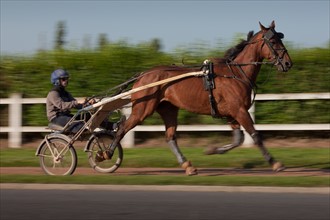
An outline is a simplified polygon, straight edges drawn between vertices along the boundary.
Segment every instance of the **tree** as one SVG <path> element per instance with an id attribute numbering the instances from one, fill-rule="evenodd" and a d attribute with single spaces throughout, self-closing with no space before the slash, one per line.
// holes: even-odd
<path id="1" fill-rule="evenodd" d="M 157 38 L 155 38 L 151 40 L 150 45 L 153 50 L 157 52 L 158 52 L 162 49 L 161 40 Z"/>
<path id="2" fill-rule="evenodd" d="M 64 21 L 59 21 L 56 26 L 55 41 L 55 47 L 53 47 L 57 50 L 63 49 L 63 48 L 65 44 L 66 43 L 64 39 L 66 34 L 66 26 Z"/>
<path id="3" fill-rule="evenodd" d="M 98 45 L 99 49 L 103 49 L 105 46 L 109 44 L 109 42 L 107 38 L 107 35 L 105 33 L 101 33 L 100 35 L 99 33 L 98 41 Z"/>

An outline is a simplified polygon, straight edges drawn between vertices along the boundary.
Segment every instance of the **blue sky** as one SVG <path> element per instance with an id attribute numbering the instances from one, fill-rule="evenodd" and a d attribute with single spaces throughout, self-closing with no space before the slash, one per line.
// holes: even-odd
<path id="1" fill-rule="evenodd" d="M 267 27 L 274 19 L 276 23 L 276 30 L 285 33 L 285 40 L 297 46 L 304 47 L 326 46 L 329 40 L 329 0 L 312 0 L 308 1 L 288 0 L 279 0 L 275 1 L 259 0 L 251 1 L 247 0 L 215 1 L 200 0 L 190 1 L 176 1 L 172 0 L 164 1 L 124 1 L 109 1 L 73 0 L 69 1 L 53 0 L 41 1 L 19 0 L 1 0 L 1 53 L 32 53 L 39 49 L 52 49 L 56 23 L 65 20 L 67 32 L 66 39 L 71 47 L 81 47 L 87 41 L 92 47 L 96 44 L 99 34 L 103 33 L 107 34 L 108 39 L 112 41 L 125 40 L 133 44 L 149 41 L 154 38 L 160 38 L 164 51 L 172 51 L 176 48 L 202 42 L 210 46 L 216 46 L 219 41 L 227 45 L 239 34 L 247 34 L 249 30 L 259 31 L 259 21 Z"/>

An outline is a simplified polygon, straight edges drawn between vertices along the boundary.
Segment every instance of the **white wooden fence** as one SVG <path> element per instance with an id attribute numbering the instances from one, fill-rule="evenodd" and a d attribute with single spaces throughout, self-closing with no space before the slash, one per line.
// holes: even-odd
<path id="1" fill-rule="evenodd" d="M 20 94 L 12 94 L 10 98 L 6 98 L 0 99 L 0 105 L 9 105 L 8 118 L 8 127 L 0 127 L 0 133 L 8 133 L 8 146 L 14 148 L 20 148 L 22 143 L 22 133 L 27 132 L 49 132 L 45 126 L 40 127 L 36 126 L 22 126 L 22 104 L 45 104 L 46 100 L 45 98 L 22 98 Z M 265 101 L 288 100 L 302 100 L 323 99 L 330 100 L 330 93 L 286 93 L 284 94 L 256 94 L 256 101 Z M 330 130 L 330 123 L 325 124 L 256 124 L 255 126 L 257 130 L 262 131 L 291 130 Z M 125 137 L 121 142 L 124 147 L 134 147 L 134 133 L 141 131 L 151 132 L 154 131 L 165 131 L 165 127 L 162 125 L 141 125 L 136 127 L 126 134 Z M 179 125 L 177 131 L 231 131 L 230 127 L 226 125 Z M 244 145 L 251 145 L 253 142 L 249 135 L 245 135 L 245 140 Z M 123 113 L 128 117 L 130 113 L 130 108 L 124 108 Z M 254 119 L 255 106 L 251 106 L 250 113 L 253 119 Z M 44 114 L 39 117 L 46 117 Z"/>

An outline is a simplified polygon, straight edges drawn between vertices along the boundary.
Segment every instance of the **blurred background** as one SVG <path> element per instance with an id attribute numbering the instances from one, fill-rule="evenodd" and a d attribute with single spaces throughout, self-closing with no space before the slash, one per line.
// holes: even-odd
<path id="1" fill-rule="evenodd" d="M 257 81 L 259 94 L 304 93 L 329 93 L 330 78 L 329 1 L 205 1 L 45 1 L 11 1 L 1 0 L 1 49 L 0 72 L 0 98 L 4 100 L 14 94 L 19 94 L 24 98 L 45 98 L 52 86 L 50 82 L 50 75 L 56 68 L 64 68 L 70 72 L 70 83 L 68 90 L 76 97 L 85 97 L 104 93 L 109 89 L 127 80 L 135 74 L 157 65 L 183 65 L 200 65 L 206 58 L 223 56 L 225 51 L 245 38 L 249 30 L 259 31 L 259 21 L 267 27 L 275 19 L 276 30 L 284 33 L 285 37 L 283 41 L 293 61 L 293 68 L 287 73 L 278 73 L 274 67 L 263 66 Z M 329 97 L 324 99 L 261 101 L 256 102 L 255 120 L 257 124 L 330 124 Z M 315 140 L 321 139 L 329 144 L 329 128 L 324 130 L 272 131 L 263 132 L 266 139 L 278 139 L 293 138 Z M 48 125 L 44 103 L 22 105 L 22 126 L 44 126 Z M 179 124 L 226 124 L 225 120 L 194 114 L 181 110 L 179 117 Z M 219 133 L 213 132 L 181 132 L 181 136 L 191 138 L 195 136 L 202 137 L 218 143 Z M 163 132 L 144 132 L 136 135 L 136 143 L 142 145 L 149 139 L 163 137 Z M 8 127 L 9 104 L 0 103 L 0 127 Z M 24 132 L 23 137 L 25 143 L 42 138 L 42 132 Z M 151 125 L 163 124 L 156 114 L 146 120 L 144 124 Z M 8 139 L 8 132 L 1 131 L 1 140 Z M 221 132 L 226 141 L 229 137 L 228 132 Z"/>

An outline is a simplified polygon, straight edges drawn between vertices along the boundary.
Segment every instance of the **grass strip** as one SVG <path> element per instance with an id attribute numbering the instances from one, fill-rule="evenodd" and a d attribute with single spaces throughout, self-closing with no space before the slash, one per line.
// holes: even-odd
<path id="1" fill-rule="evenodd" d="M 240 177 L 238 176 L 196 176 L 192 177 L 184 176 L 154 176 L 146 175 L 124 176 L 102 176 L 88 175 L 60 176 L 30 175 L 1 175 L 1 183 L 32 183 L 55 184 L 94 184 L 107 185 L 105 184 L 114 185 L 193 185 L 226 186 L 271 186 L 294 187 L 329 187 L 329 177 L 321 177 L 301 176 L 289 177 L 249 176 Z"/>
<path id="2" fill-rule="evenodd" d="M 194 148 L 182 147 L 181 149 L 185 156 L 192 161 L 195 166 L 199 168 L 225 168 L 229 167 L 242 168 L 269 168 L 269 166 L 263 158 L 260 152 L 257 148 L 239 148 L 222 155 L 204 155 L 203 152 L 204 148 Z M 280 148 L 270 148 L 269 150 L 273 156 L 288 167 L 300 167 L 326 169 L 330 169 L 330 148 L 288 148 L 282 147 Z M 161 167 L 166 168 L 179 167 L 175 157 L 169 149 L 165 147 L 153 148 L 140 148 L 124 149 L 124 159 L 121 167 Z M 0 150 L 0 167 L 39 167 L 39 158 L 35 156 L 35 149 L 12 149 L 6 148 Z M 78 167 L 89 167 L 87 159 L 87 154 L 81 149 L 77 149 L 78 159 Z"/>

